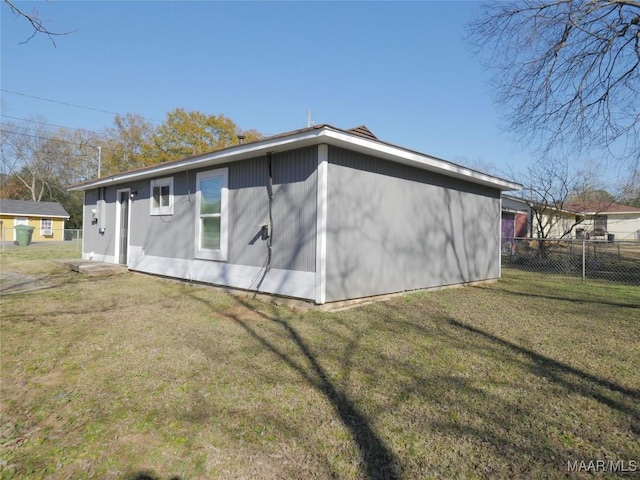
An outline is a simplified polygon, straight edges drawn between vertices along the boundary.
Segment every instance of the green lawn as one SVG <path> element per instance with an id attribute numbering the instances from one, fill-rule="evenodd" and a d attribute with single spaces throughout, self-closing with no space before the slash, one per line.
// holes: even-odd
<path id="1" fill-rule="evenodd" d="M 6 295 L 1 297 L 1 362 L 0 479 L 65 478 L 133 479 L 145 472 L 156 479 L 395 478 L 566 478 L 568 462 L 606 460 L 628 468 L 634 460 L 640 467 L 640 288 L 605 284 L 583 285 L 571 279 L 512 271 L 499 283 L 476 287 L 416 293 L 340 312 L 294 311 L 202 287 L 135 274 L 107 277 L 84 277 L 56 268 L 42 252 L 32 261 L 24 250 L 8 249 L 2 256 L 2 271 L 57 276 L 57 286 L 30 293 Z M 598 476 L 630 478 L 630 473 L 610 472 Z M 576 472 L 571 478 L 593 478 L 590 472 Z"/>

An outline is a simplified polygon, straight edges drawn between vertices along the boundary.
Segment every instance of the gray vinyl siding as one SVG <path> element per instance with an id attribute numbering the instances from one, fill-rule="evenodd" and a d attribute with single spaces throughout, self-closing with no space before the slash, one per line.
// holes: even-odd
<path id="1" fill-rule="evenodd" d="M 459 180 L 334 147 L 329 147 L 328 181 L 326 299 L 332 301 L 495 278 L 499 276 L 499 247 L 500 203 L 498 190 Z"/>
<path id="2" fill-rule="evenodd" d="M 89 253 L 94 253 L 100 255 L 114 255 L 115 241 L 115 229 L 112 227 L 115 220 L 115 214 L 116 188 L 113 187 L 103 188 L 105 203 L 105 224 L 106 226 L 104 235 L 99 233 L 99 227 L 100 223 L 92 225 L 92 210 L 96 208 L 99 217 L 98 205 L 99 193 L 99 189 L 89 190 L 85 192 L 84 202 L 83 237 L 84 252 Z"/>
<path id="3" fill-rule="evenodd" d="M 198 172 L 228 167 L 228 202 L 229 222 L 227 263 L 239 265 L 263 267 L 267 259 L 267 242 L 260 237 L 261 226 L 269 221 L 269 200 L 267 190 L 268 168 L 267 156 L 204 169 L 187 171 L 172 175 L 174 200 L 173 215 L 150 215 L 150 180 L 130 182 L 107 188 L 107 228 L 104 236 L 98 235 L 98 226 L 91 226 L 91 209 L 97 206 L 98 190 L 90 190 L 85 193 L 85 252 L 114 255 L 114 240 L 117 190 L 127 188 L 138 192 L 131 203 L 129 241 L 130 246 L 144 248 L 144 255 L 182 259 L 193 259 L 195 247 L 195 202 L 196 176 Z M 274 154 L 272 159 L 273 191 L 272 213 L 273 219 L 271 268 L 312 272 L 315 268 L 316 192 L 317 147 L 310 147 Z"/>
<path id="4" fill-rule="evenodd" d="M 260 232 L 262 224 L 268 223 L 268 198 L 266 185 L 268 172 L 266 156 L 229 165 L 229 194 L 228 198 L 229 220 L 229 232 L 228 255 L 229 263 L 250 266 L 261 266 L 264 262 L 267 255 L 267 242 L 261 238 Z"/>
<path id="5" fill-rule="evenodd" d="M 144 180 L 128 184 L 119 188 L 128 187 L 138 192 L 131 204 L 131 220 L 129 236 L 130 245 L 144 248 L 145 255 L 185 259 L 193 257 L 193 227 L 195 198 L 194 194 L 195 180 L 195 173 L 188 171 L 173 175 L 173 191 L 174 199 L 172 215 L 151 215 L 151 180 Z M 169 178 L 163 176 L 157 178 Z"/>
<path id="6" fill-rule="evenodd" d="M 84 192 L 83 226 L 83 251 L 87 253 L 95 250 L 98 232 L 97 226 L 91 225 L 92 217 L 92 209 L 97 209 L 98 189 L 88 190 Z"/>
<path id="7" fill-rule="evenodd" d="M 271 268 L 301 271 L 315 271 L 316 185 L 317 147 L 310 147 L 287 152 L 273 154 L 272 161 L 273 195 L 272 208 L 272 245 Z M 251 266 L 264 266 L 268 255 L 267 242 L 261 238 L 261 225 L 269 223 L 269 198 L 267 189 L 268 169 L 267 156 L 229 165 L 229 263 Z"/>
<path id="8" fill-rule="evenodd" d="M 317 146 L 308 148 L 274 154 L 272 171 L 274 186 L 273 191 L 274 195 L 272 209 L 273 213 L 272 266 L 281 269 L 312 272 L 316 269 L 316 214 L 317 192 Z"/>

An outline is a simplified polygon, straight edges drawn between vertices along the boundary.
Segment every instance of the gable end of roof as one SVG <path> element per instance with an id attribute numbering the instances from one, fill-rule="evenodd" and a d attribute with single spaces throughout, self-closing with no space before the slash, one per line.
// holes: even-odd
<path id="1" fill-rule="evenodd" d="M 379 140 L 378 139 L 365 125 L 361 125 L 361 126 L 356 127 L 346 130 L 349 132 L 367 138 L 375 140 Z"/>

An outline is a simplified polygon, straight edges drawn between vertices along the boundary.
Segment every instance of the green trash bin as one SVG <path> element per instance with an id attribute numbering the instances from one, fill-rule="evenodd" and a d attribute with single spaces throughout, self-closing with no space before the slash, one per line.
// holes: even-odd
<path id="1" fill-rule="evenodd" d="M 24 225 L 18 225 L 15 227 L 16 231 L 16 240 L 19 246 L 27 246 L 31 244 L 34 228 L 35 227 Z"/>

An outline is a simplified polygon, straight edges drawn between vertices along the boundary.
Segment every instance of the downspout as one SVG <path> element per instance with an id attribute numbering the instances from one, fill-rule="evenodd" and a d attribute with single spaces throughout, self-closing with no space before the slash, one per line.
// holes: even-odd
<path id="1" fill-rule="evenodd" d="M 266 240 L 267 250 L 267 257 L 264 264 L 263 271 L 257 284 L 255 290 L 255 295 L 259 292 L 262 284 L 271 267 L 272 251 L 272 237 L 273 215 L 272 216 L 273 192 L 272 152 L 267 152 L 267 179 L 266 186 L 268 197 L 268 223 L 261 226 L 261 235 L 263 240 Z"/>
<path id="2" fill-rule="evenodd" d="M 268 251 L 267 261 L 265 270 L 265 274 L 269 271 L 271 266 L 272 248 L 273 222 L 272 206 L 273 204 L 273 183 L 272 160 L 272 152 L 267 152 L 268 174 L 267 182 L 268 204 L 268 211 L 269 223 L 266 227 L 266 232 L 263 230 L 263 236 L 266 236 L 267 247 Z"/>
<path id="3" fill-rule="evenodd" d="M 503 200 L 502 195 L 502 191 L 499 191 L 499 198 L 498 221 L 498 279 L 502 278 L 502 202 Z M 515 228 L 516 218 L 516 214 L 514 214 L 514 230 Z M 512 237 L 511 242 L 513 243 L 514 239 Z M 514 231 L 514 237 L 515 235 L 515 229 Z"/>
<path id="4" fill-rule="evenodd" d="M 106 207 L 105 202 L 106 204 L 105 196 L 106 198 L 105 191 L 106 187 L 100 187 L 98 190 L 98 232 L 100 235 L 104 235 L 106 228 L 106 217 L 105 219 L 106 211 Z"/>

